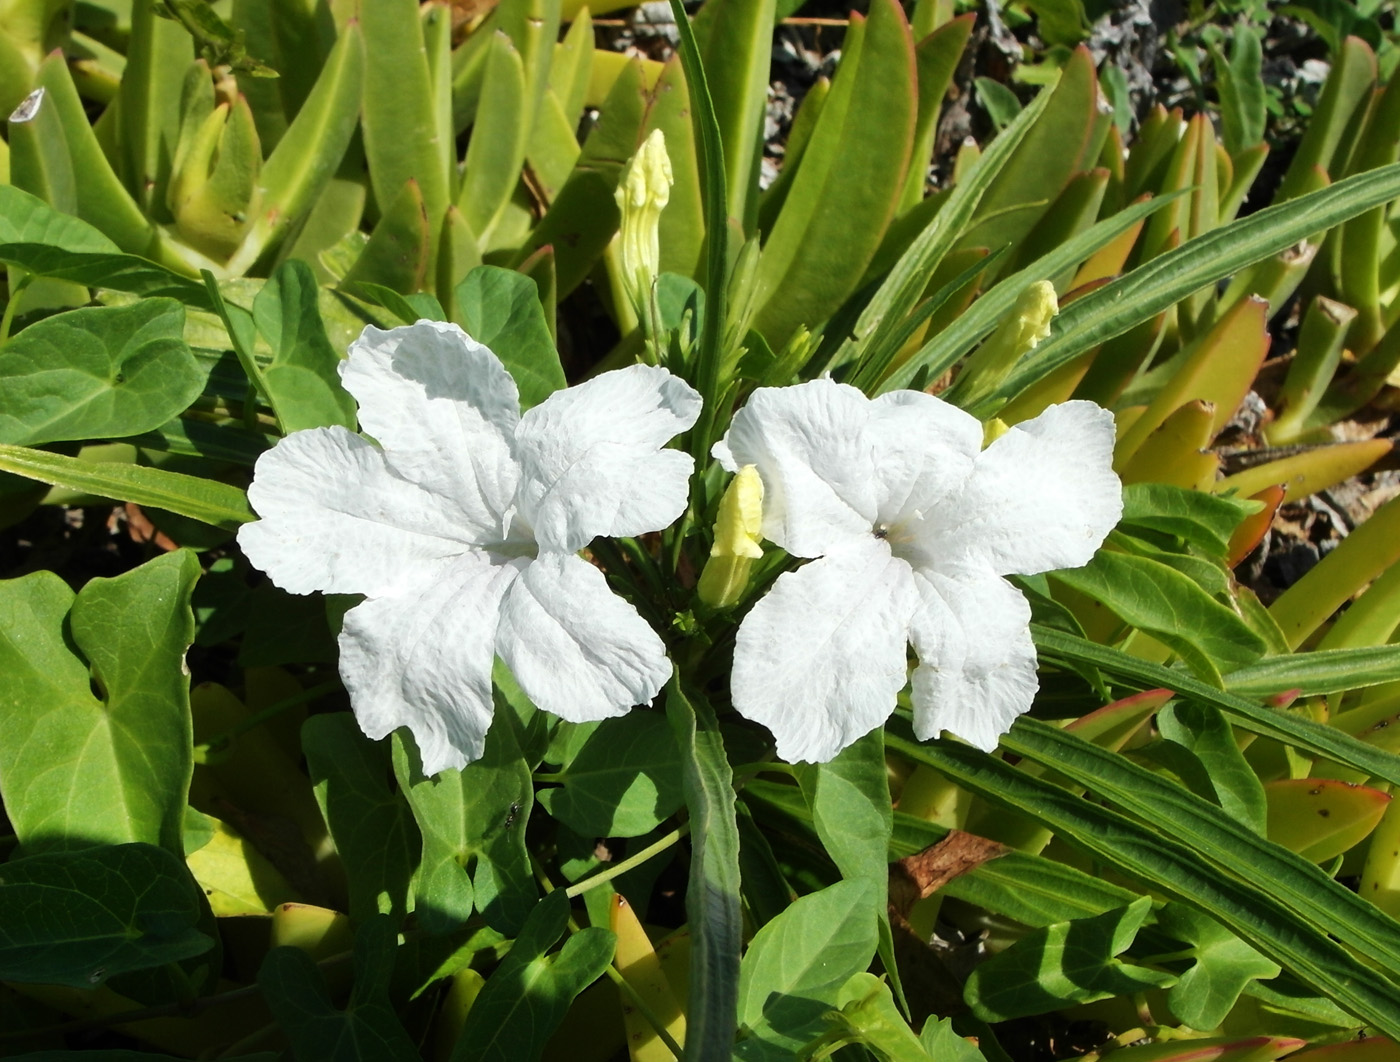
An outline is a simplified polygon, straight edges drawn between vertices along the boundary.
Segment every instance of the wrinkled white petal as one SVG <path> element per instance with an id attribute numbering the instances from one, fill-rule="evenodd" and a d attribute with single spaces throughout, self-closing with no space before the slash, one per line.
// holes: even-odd
<path id="1" fill-rule="evenodd" d="M 366 734 L 377 740 L 401 725 L 410 728 L 420 750 L 426 776 L 448 768 L 459 768 L 481 756 L 493 709 L 491 676 L 500 600 L 529 561 L 498 559 L 479 551 L 428 569 L 409 593 L 368 600 L 347 612 L 340 639 L 340 670 L 358 722 Z"/>
<path id="2" fill-rule="evenodd" d="M 501 540 L 504 515 L 511 504 L 519 474 L 512 453 L 512 440 L 520 415 L 516 384 L 495 354 L 450 323 L 422 321 L 387 331 L 368 326 L 350 348 L 348 359 L 340 365 L 342 380 L 359 405 L 360 426 L 383 446 L 390 466 L 404 478 L 453 501 L 469 520 L 474 540 L 484 545 Z"/>
<path id="3" fill-rule="evenodd" d="M 518 496 L 520 515 L 531 528 L 543 552 L 575 553 L 597 536 L 628 536 L 658 530 L 672 523 L 685 508 L 693 459 L 678 451 L 661 449 L 671 438 L 693 426 L 700 412 L 701 397 L 686 383 L 662 368 L 638 365 L 603 374 L 576 387 L 558 391 L 523 415 L 514 441 L 522 475 Z"/>
<path id="4" fill-rule="evenodd" d="M 787 761 L 825 762 L 888 718 L 907 679 L 906 647 L 909 621 L 918 601 L 909 564 L 892 556 L 886 543 L 869 538 L 782 576 L 745 618 L 737 634 L 731 685 L 735 708 L 746 717 L 763 724 L 776 736 L 778 754 Z"/>
<path id="5" fill-rule="evenodd" d="M 390 592 L 425 566 L 472 549 L 465 537 L 466 518 L 452 503 L 396 476 L 386 466 L 383 452 L 362 438 L 338 426 L 292 433 L 258 458 L 248 498 L 261 520 L 241 527 L 237 540 L 252 564 L 267 573 L 278 586 L 293 593 L 323 592 L 380 594 Z"/>
<path id="6" fill-rule="evenodd" d="M 503 600 L 496 648 L 523 690 L 539 708 L 572 722 L 591 721 L 624 714 L 634 705 L 649 703 L 672 674 L 662 641 L 631 605 L 613 593 L 601 571 L 574 555 L 547 554 L 530 563 Z"/>
<path id="7" fill-rule="evenodd" d="M 1030 574 L 1085 565 L 1122 515 L 1121 483 L 1111 469 L 1114 432 L 1112 414 L 1092 402 L 1077 401 L 1051 407 L 1036 418 L 1010 428 L 978 457 L 963 492 L 950 498 L 923 546 L 939 571 L 953 571 L 964 566 L 988 566 L 999 574 Z"/>
<path id="8" fill-rule="evenodd" d="M 877 457 L 874 470 L 877 486 L 878 523 L 887 528 L 911 528 L 935 516 L 934 508 L 953 491 L 963 486 L 981 450 L 983 427 L 975 417 L 945 401 L 922 392 L 899 390 L 884 394 L 872 401 L 867 436 Z"/>
<path id="9" fill-rule="evenodd" d="M 922 740 L 932 739 L 945 730 L 990 753 L 1017 717 L 1029 709 L 1038 687 L 1035 649 L 1029 631 L 1030 607 L 1023 595 L 1005 580 L 988 572 L 963 572 L 953 576 L 936 573 L 915 573 L 921 603 L 911 625 L 911 637 L 920 662 L 914 673 L 912 695 L 915 734 Z"/>
<path id="10" fill-rule="evenodd" d="M 876 465 L 884 456 L 875 453 L 867 430 L 872 404 L 859 389 L 823 378 L 794 386 L 757 389 L 735 415 L 725 437 L 713 447 L 713 455 L 731 472 L 749 463 L 756 466 L 765 486 L 763 535 L 797 557 L 815 557 L 851 540 L 868 536 L 878 511 Z"/>

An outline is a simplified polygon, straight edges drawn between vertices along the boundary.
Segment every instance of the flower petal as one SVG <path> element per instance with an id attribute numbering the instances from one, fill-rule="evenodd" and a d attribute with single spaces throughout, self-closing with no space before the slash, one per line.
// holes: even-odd
<path id="1" fill-rule="evenodd" d="M 937 570 L 952 573 L 965 566 L 989 566 L 999 574 L 1030 574 L 1085 565 L 1122 515 L 1121 483 L 1112 470 L 1114 427 L 1112 415 L 1092 402 L 1076 401 L 1050 407 L 1036 418 L 1013 427 L 981 453 L 963 491 L 947 500 L 924 547 Z"/>
<path id="2" fill-rule="evenodd" d="M 531 562 L 503 600 L 496 647 L 523 690 L 539 708 L 573 722 L 588 721 L 623 715 L 634 705 L 649 703 L 672 674 L 663 642 L 632 606 L 611 591 L 601 571 L 572 554 L 546 554 Z"/>
<path id="3" fill-rule="evenodd" d="M 990 753 L 1017 717 L 1029 709 L 1038 687 L 1035 649 L 1029 632 L 1030 608 L 1022 593 L 1000 577 L 987 572 L 964 572 L 954 578 L 940 573 L 915 572 L 921 604 L 911 626 L 911 635 L 920 663 L 913 674 L 914 733 L 925 741 L 945 730 Z"/>
<path id="4" fill-rule="evenodd" d="M 702 403 L 699 395 L 681 379 L 658 367 L 634 365 L 555 393 L 523 415 L 516 436 L 516 452 L 521 463 L 520 514 L 545 552 L 574 553 L 597 536 L 627 536 L 658 530 L 672 523 L 685 508 L 693 459 L 678 451 L 661 449 L 671 438 L 695 424 Z"/>
<path id="5" fill-rule="evenodd" d="M 491 675 L 500 601 L 528 560 L 502 560 L 479 551 L 438 565 L 422 576 L 411 593 L 368 600 L 347 612 L 340 638 L 340 670 L 360 726 L 372 738 L 380 738 L 403 725 L 412 731 L 422 756 L 424 773 L 429 776 L 447 768 L 459 768 L 481 756 L 493 709 Z"/>
<path id="6" fill-rule="evenodd" d="M 868 435 L 877 456 L 875 475 L 877 480 L 878 520 L 889 527 L 923 520 L 941 500 L 964 484 L 981 450 L 984 428 L 974 416 L 932 395 L 910 390 L 895 390 L 872 400 Z"/>
<path id="7" fill-rule="evenodd" d="M 496 355 L 452 324 L 422 321 L 386 331 L 369 326 L 353 344 L 341 369 L 343 383 L 359 402 L 361 427 L 384 447 L 389 465 L 404 478 L 454 502 L 466 516 L 475 542 L 486 544 L 502 539 L 504 516 L 512 502 L 519 473 L 512 455 L 512 439 L 520 416 L 517 386 Z"/>
<path id="8" fill-rule="evenodd" d="M 737 635 L 731 684 L 734 706 L 743 716 L 766 725 L 776 738 L 778 754 L 787 761 L 825 762 L 888 718 L 907 679 L 908 624 L 918 601 L 909 564 L 892 556 L 886 543 L 869 538 L 782 576 L 743 620 Z"/>
<path id="9" fill-rule="evenodd" d="M 378 447 L 342 427 L 295 431 L 258 458 L 248 498 L 261 519 L 239 529 L 238 541 L 251 562 L 282 588 L 298 595 L 313 592 L 384 594 L 413 579 L 422 566 L 472 550 L 463 533 L 464 517 L 453 505 L 392 473 Z"/>
<path id="10" fill-rule="evenodd" d="M 839 544 L 869 537 L 878 512 L 875 455 L 867 430 L 872 404 L 859 389 L 823 378 L 794 386 L 757 389 L 735 415 L 725 437 L 713 447 L 713 455 L 731 472 L 749 463 L 756 466 L 764 484 L 763 532 L 766 537 L 797 557 L 818 557 Z"/>

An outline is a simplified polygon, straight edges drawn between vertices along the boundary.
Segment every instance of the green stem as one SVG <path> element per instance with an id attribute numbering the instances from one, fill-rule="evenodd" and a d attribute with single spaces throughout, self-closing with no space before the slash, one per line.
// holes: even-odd
<path id="1" fill-rule="evenodd" d="M 0 346 L 8 342 L 13 321 L 19 301 L 19 297 L 30 284 L 34 278 L 34 274 L 30 273 L 22 277 L 12 288 L 2 316 L 0 316 Z"/>
<path id="2" fill-rule="evenodd" d="M 676 844 L 689 833 L 689 824 L 683 824 L 639 852 L 582 881 L 576 883 L 566 889 L 566 895 L 573 899 L 631 870 Z"/>

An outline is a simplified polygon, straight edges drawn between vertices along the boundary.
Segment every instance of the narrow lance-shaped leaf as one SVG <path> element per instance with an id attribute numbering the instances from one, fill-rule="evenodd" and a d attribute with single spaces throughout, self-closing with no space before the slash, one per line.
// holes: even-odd
<path id="1" fill-rule="evenodd" d="M 982 415 L 1078 355 L 1152 317 L 1201 288 L 1381 204 L 1400 197 L 1400 163 L 1359 174 L 1290 201 L 1273 205 L 1225 227 L 1213 230 L 1155 258 L 1117 280 L 1069 304 L 1056 319 L 1052 333 L 1012 375 L 1000 391 L 1000 396 L 972 412 Z"/>
<path id="2" fill-rule="evenodd" d="M 712 708 L 701 699 L 689 700 L 681 690 L 679 678 L 674 676 L 666 691 L 666 710 L 682 753 L 686 801 L 690 819 L 692 850 L 691 878 L 687 894 L 687 913 L 693 939 L 685 1051 L 690 1062 L 728 1062 L 738 1019 L 742 915 L 740 905 L 739 837 L 735 816 L 732 774 Z"/>

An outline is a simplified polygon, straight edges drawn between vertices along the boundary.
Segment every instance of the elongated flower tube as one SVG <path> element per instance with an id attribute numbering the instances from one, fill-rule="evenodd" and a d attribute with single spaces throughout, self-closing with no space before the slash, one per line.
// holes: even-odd
<path id="1" fill-rule="evenodd" d="M 668 203 L 674 177 L 662 130 L 656 128 L 646 139 L 622 172 L 614 195 L 620 214 L 618 241 L 622 272 L 628 295 L 639 317 L 646 319 L 652 288 L 660 272 L 659 226 L 661 213 Z"/>
<path id="2" fill-rule="evenodd" d="M 1066 402 L 1011 428 L 983 450 L 983 425 L 959 408 L 922 392 L 893 391 L 872 400 L 854 388 L 821 378 L 798 386 L 757 389 L 713 452 L 727 470 L 753 464 L 764 482 L 763 535 L 808 564 L 781 576 L 746 616 L 737 634 L 731 689 L 736 710 L 771 729 L 784 760 L 825 762 L 886 719 L 908 678 L 908 644 L 918 656 L 912 691 L 915 732 L 923 740 L 946 730 L 987 751 L 1030 705 L 1038 685 L 1028 602 L 1004 577 L 1085 565 L 1121 515 L 1121 486 L 1111 467 L 1114 433 L 1112 415 L 1090 402 Z"/>
<path id="3" fill-rule="evenodd" d="M 342 380 L 359 404 L 361 426 L 379 445 L 339 427 L 293 432 L 258 460 L 248 498 L 261 519 L 240 529 L 239 542 L 250 560 L 288 592 L 359 593 L 367 599 L 347 613 L 340 639 L 340 670 L 361 728 L 374 739 L 406 725 L 415 736 L 427 775 L 479 758 L 492 714 L 491 665 L 498 654 L 536 706 L 571 721 L 591 721 L 619 715 L 653 698 L 672 672 L 661 640 L 630 604 L 613 594 L 601 572 L 576 554 L 598 536 L 630 536 L 664 528 L 683 512 L 693 460 L 664 444 L 696 422 L 702 400 L 692 388 L 662 368 L 632 365 L 558 392 L 522 415 L 515 383 L 495 354 L 453 325 L 424 321 L 387 331 L 367 327 L 341 366 Z"/>

